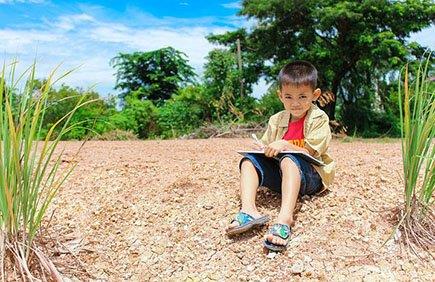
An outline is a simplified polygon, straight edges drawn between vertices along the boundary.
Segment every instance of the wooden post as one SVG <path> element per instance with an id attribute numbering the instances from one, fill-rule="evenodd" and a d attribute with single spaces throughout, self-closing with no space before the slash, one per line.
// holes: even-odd
<path id="1" fill-rule="evenodd" d="M 237 54 L 238 64 L 240 75 L 240 96 L 243 97 L 244 95 L 244 83 L 243 74 L 242 63 L 241 52 L 241 48 L 240 39 L 238 38 L 236 42 L 237 44 Z"/>

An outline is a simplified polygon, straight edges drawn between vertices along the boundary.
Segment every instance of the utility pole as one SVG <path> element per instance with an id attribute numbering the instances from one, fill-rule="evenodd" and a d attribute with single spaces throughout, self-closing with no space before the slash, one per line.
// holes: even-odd
<path id="1" fill-rule="evenodd" d="M 243 72 L 242 65 L 241 48 L 240 39 L 238 38 L 236 42 L 237 46 L 237 54 L 238 64 L 240 76 L 240 96 L 243 97 L 244 95 L 244 85 Z"/>

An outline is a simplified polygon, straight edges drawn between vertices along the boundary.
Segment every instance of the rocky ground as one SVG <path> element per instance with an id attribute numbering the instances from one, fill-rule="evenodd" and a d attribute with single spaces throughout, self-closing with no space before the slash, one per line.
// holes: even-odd
<path id="1" fill-rule="evenodd" d="M 239 208 L 239 178 L 238 163 L 241 157 L 234 151 L 248 148 L 251 140 L 241 139 L 228 139 L 109 142 L 94 141 L 86 143 L 78 155 L 78 166 L 56 198 L 49 214 L 53 213 L 48 230 L 57 246 L 51 258 L 65 276 L 75 280 L 143 281 L 152 280 L 179 281 L 228 280 L 278 281 L 283 280 L 382 281 L 409 280 L 434 281 L 434 261 L 421 261 L 392 239 L 388 240 L 393 231 L 393 208 L 402 201 L 401 152 L 399 141 L 360 141 L 346 142 L 334 140 L 329 150 L 337 163 L 336 181 L 329 191 L 317 196 L 301 199 L 293 237 L 286 252 L 281 254 L 269 253 L 262 248 L 262 239 L 267 227 L 233 238 L 227 238 L 223 231 Z M 275 220 L 280 204 L 280 196 L 261 187 L 258 196 L 258 209 Z M 67 141 L 63 166 L 70 164 L 80 143 Z"/>

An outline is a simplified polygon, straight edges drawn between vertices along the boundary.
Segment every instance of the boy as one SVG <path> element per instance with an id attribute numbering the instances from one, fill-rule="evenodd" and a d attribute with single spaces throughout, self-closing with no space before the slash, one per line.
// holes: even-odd
<path id="1" fill-rule="evenodd" d="M 286 249 L 291 233 L 291 228 L 294 224 L 293 214 L 298 195 L 312 195 L 331 184 L 335 171 L 335 163 L 326 152 L 331 138 L 328 115 L 312 103 L 321 95 L 321 90 L 316 88 L 317 80 L 317 70 L 311 63 L 304 61 L 295 61 L 284 66 L 279 73 L 278 81 L 279 85 L 278 96 L 286 109 L 274 115 L 269 119 L 268 127 L 261 140 L 263 144 L 264 154 L 248 154 L 240 161 L 241 179 L 241 198 L 242 206 L 240 211 L 226 230 L 227 235 L 232 235 L 244 232 L 254 227 L 266 224 L 269 220 L 267 216 L 262 216 L 258 211 L 255 204 L 256 194 L 258 186 L 265 186 L 270 189 L 281 193 L 282 197 L 280 212 L 275 223 L 271 227 L 265 237 L 263 243 L 266 248 L 275 251 L 282 251 Z M 326 166 L 314 166 L 296 155 L 284 154 L 278 159 L 274 159 L 282 150 L 296 150 L 304 152 L 323 162 Z"/>

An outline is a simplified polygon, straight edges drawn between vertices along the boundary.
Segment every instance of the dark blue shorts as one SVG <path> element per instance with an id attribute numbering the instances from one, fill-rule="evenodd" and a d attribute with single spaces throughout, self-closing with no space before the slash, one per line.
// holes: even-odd
<path id="1" fill-rule="evenodd" d="M 311 195 L 320 191 L 323 186 L 320 176 L 310 163 L 295 155 L 287 154 L 282 155 L 279 159 L 270 158 L 260 154 L 247 154 L 241 161 L 239 167 L 240 168 L 243 161 L 249 159 L 256 169 L 259 179 L 260 186 L 264 186 L 272 190 L 281 193 L 282 172 L 280 166 L 280 162 L 285 158 L 289 158 L 298 166 L 301 177 L 301 184 L 299 194 L 302 195 Z"/>

